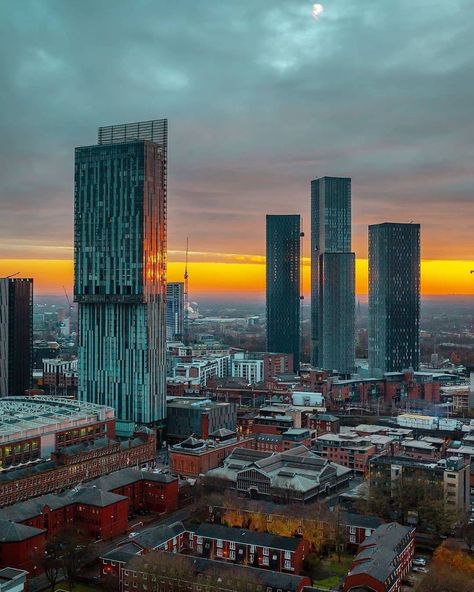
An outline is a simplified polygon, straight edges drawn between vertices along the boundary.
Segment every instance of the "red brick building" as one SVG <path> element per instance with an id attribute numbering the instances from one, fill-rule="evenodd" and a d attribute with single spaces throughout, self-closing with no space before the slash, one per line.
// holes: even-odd
<path id="1" fill-rule="evenodd" d="M 197 477 L 202 474 L 221 465 L 226 457 L 231 454 L 234 449 L 239 448 L 249 448 L 254 446 L 254 439 L 250 437 L 237 438 L 235 432 L 223 429 L 211 435 L 211 439 L 198 439 L 191 436 L 185 441 L 171 447 L 169 452 L 170 464 L 170 469 L 173 474 L 189 477 Z M 220 432 L 221 436 L 217 437 Z"/>
<path id="2" fill-rule="evenodd" d="M 412 564 L 414 552 L 414 528 L 402 526 L 396 523 L 388 523 L 380 526 L 359 546 L 359 550 L 353 561 L 352 565 L 344 583 L 343 592 L 358 591 L 362 589 L 369 589 L 375 592 L 400 592 L 403 580 L 410 570 Z"/>
<path id="3" fill-rule="evenodd" d="M 333 415 L 329 414 L 322 413 L 313 415 L 309 418 L 309 427 L 313 430 L 315 430 L 318 436 L 323 434 L 330 433 L 339 433 L 340 427 L 340 422 L 339 418 Z"/>
<path id="4" fill-rule="evenodd" d="M 77 527 L 92 538 L 107 540 L 128 531 L 128 519 L 140 510 L 163 513 L 178 509 L 178 479 L 171 476 L 132 469 L 125 469 L 91 482 L 77 491 L 73 491 L 61 496 L 49 494 L 18 503 L 0 510 L 0 566 L 9 566 L 30 571 L 25 565 L 26 559 L 34 556 L 38 548 L 43 548 L 46 539 L 57 534 L 71 526 Z M 8 525 L 12 533 L 19 532 L 22 536 L 20 541 L 2 540 L 2 525 Z M 11 549 L 21 549 L 17 556 Z M 18 546 L 12 547 L 14 541 Z"/>
<path id="5" fill-rule="evenodd" d="M 314 444 L 314 450 L 320 455 L 330 461 L 349 468 L 364 474 L 368 472 L 369 464 L 370 459 L 374 456 L 383 454 L 394 455 L 399 449 L 399 442 L 393 438 L 389 436 L 374 435 L 370 436 L 360 436 L 354 432 L 347 432 L 338 434 L 328 433 L 317 437 Z"/>
<path id="6" fill-rule="evenodd" d="M 220 587 L 224 590 L 240 589 L 242 582 L 249 580 L 257 582 L 258 588 L 264 592 L 302 592 L 306 587 L 311 585 L 311 581 L 307 576 L 303 576 L 252 567 L 248 565 L 241 565 L 231 562 L 225 562 L 187 555 L 170 554 L 169 558 L 178 560 L 181 567 L 183 561 L 189 563 L 192 573 L 192 581 L 181 581 L 173 574 L 160 576 L 160 591 L 165 592 L 173 592 L 184 589 L 190 592 L 201 592 L 211 586 L 215 589 L 215 574 L 219 573 Z M 115 589 L 119 592 L 134 592 L 138 590 L 154 589 L 155 583 L 154 573 L 148 574 L 144 568 L 144 558 L 128 549 L 117 550 L 109 554 L 110 560 L 115 566 L 106 566 L 119 574 L 114 576 L 111 572 L 102 575 L 108 580 L 111 576 L 115 582 Z M 148 553 L 147 558 L 151 565 L 159 565 L 162 560 L 162 553 L 156 551 Z"/>
<path id="7" fill-rule="evenodd" d="M 51 460 L 0 474 L 0 507 L 40 495 L 55 492 L 59 492 L 96 477 L 131 466 L 142 466 L 155 463 L 156 454 L 156 434 L 152 431 L 138 432 L 135 438 L 127 442 L 120 443 L 106 439 L 62 448 L 56 453 L 52 453 Z"/>
<path id="8" fill-rule="evenodd" d="M 1 519 L 0 520 L 0 567 L 10 567 L 27 571 L 33 574 L 39 573 L 40 568 L 40 563 L 41 558 L 44 553 L 45 534 L 43 530 Z"/>
<path id="9" fill-rule="evenodd" d="M 194 532 L 189 534 L 189 550 L 202 557 L 244 564 L 255 567 L 270 569 L 274 571 L 294 573 L 299 573 L 309 552 L 309 543 L 301 537 L 285 537 L 268 533 L 258 532 L 214 524 L 201 524 Z"/>

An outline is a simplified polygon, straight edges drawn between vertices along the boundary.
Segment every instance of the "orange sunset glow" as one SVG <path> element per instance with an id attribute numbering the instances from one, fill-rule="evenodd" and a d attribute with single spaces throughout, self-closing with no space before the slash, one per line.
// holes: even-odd
<path id="1" fill-rule="evenodd" d="M 248 262 L 248 257 L 244 258 L 246 262 L 239 262 L 239 256 L 232 255 L 227 262 L 218 262 L 194 260 L 189 264 L 190 284 L 190 298 L 204 294 L 214 293 L 221 296 L 242 295 L 262 297 L 265 289 L 265 272 L 264 257 L 254 256 L 255 262 Z M 33 277 L 35 281 L 35 295 L 61 294 L 64 286 L 72 293 L 73 271 L 73 264 L 72 260 L 28 259 L 2 259 L 0 263 L 0 276 L 10 275 L 18 271 L 24 277 Z M 439 295 L 474 295 L 474 274 L 469 274 L 474 267 L 474 260 L 423 260 L 422 265 L 422 294 L 426 296 Z M 356 269 L 356 288 L 359 295 L 367 294 L 367 280 L 368 270 L 367 259 L 358 259 Z M 184 266 L 183 261 L 169 261 L 168 266 L 168 281 L 182 281 Z M 303 265 L 303 282 L 305 295 L 309 295 L 309 287 L 310 273 L 309 260 L 305 259 Z"/>

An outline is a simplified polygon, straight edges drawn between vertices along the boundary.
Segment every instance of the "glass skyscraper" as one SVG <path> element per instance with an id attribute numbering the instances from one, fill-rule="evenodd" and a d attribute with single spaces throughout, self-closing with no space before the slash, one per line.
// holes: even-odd
<path id="1" fill-rule="evenodd" d="M 166 336 L 168 341 L 172 341 L 177 340 L 181 341 L 184 337 L 184 309 L 185 305 L 184 300 L 184 282 L 169 282 L 167 285 L 167 301 L 166 324 Z"/>
<path id="2" fill-rule="evenodd" d="M 32 339 L 33 333 L 33 278 L 0 278 L 0 397 L 11 395 L 24 395 L 26 390 L 32 387 L 33 353 L 32 349 L 33 345 Z"/>
<path id="3" fill-rule="evenodd" d="M 343 374 L 349 374 L 354 370 L 355 346 L 355 255 L 351 250 L 351 179 L 343 177 L 323 177 L 311 181 L 311 314 L 312 336 L 312 365 Z"/>
<path id="4" fill-rule="evenodd" d="M 293 354 L 294 368 L 298 370 L 300 361 L 300 215 L 266 215 L 266 304 L 267 326 L 267 352 Z"/>
<path id="5" fill-rule="evenodd" d="M 419 369 L 419 325 L 420 303 L 420 225 L 408 223 L 383 223 L 369 226 L 369 369 L 374 373 L 397 372 L 410 368 Z"/>
<path id="6" fill-rule="evenodd" d="M 167 119 L 99 128 L 98 145 L 75 148 L 75 299 L 79 304 L 79 375 L 78 396 L 79 400 L 112 406 L 119 421 L 118 428 L 139 424 L 152 424 L 165 419 L 166 373 L 165 369 L 166 291 L 166 209 L 167 187 Z"/>

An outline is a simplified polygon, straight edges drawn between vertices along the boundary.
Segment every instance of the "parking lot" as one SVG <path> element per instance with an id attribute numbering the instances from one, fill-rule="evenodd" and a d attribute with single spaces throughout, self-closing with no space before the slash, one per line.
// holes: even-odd
<path id="1" fill-rule="evenodd" d="M 429 569 L 430 557 L 425 554 L 416 554 L 415 556 L 413 565 L 411 570 L 404 582 L 406 582 L 402 586 L 402 592 L 407 592 L 415 590 L 423 579 L 428 572 L 429 574 Z"/>

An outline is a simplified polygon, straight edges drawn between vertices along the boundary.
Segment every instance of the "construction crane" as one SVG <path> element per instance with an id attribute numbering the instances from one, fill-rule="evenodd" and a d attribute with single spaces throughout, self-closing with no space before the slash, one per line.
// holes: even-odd
<path id="1" fill-rule="evenodd" d="M 72 334 L 73 330 L 72 325 L 72 314 L 73 306 L 71 302 L 65 287 L 63 284 L 63 290 L 68 304 L 69 318 L 69 329 L 68 327 L 69 334 Z"/>
<path id="2" fill-rule="evenodd" d="M 188 345 L 189 335 L 189 326 L 188 328 L 189 320 L 189 303 L 188 280 L 188 264 L 189 242 L 189 237 L 187 237 L 186 240 L 185 266 L 184 273 L 184 341 L 185 345 Z"/>

